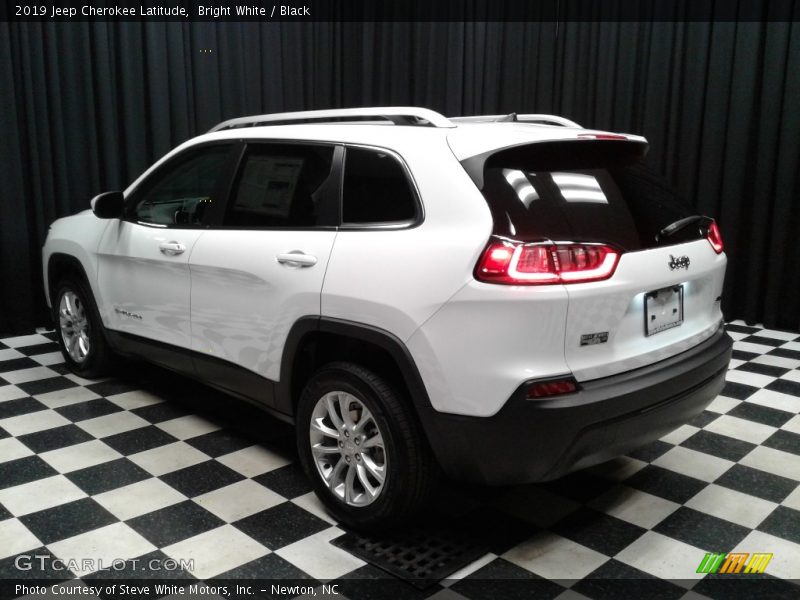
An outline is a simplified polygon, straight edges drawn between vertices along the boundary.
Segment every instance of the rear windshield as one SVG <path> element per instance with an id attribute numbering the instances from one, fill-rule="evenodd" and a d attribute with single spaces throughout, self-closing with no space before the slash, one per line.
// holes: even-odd
<path id="1" fill-rule="evenodd" d="M 572 241 L 610 243 L 625 251 L 632 251 L 684 242 L 702 237 L 703 233 L 696 227 L 689 227 L 659 243 L 656 236 L 664 227 L 693 214 L 691 207 L 641 161 L 641 151 L 616 152 L 608 143 L 575 141 L 534 144 L 526 147 L 524 153 L 504 151 L 488 158 L 484 163 L 482 191 L 493 214 L 496 235 L 527 241 Z M 576 144 L 580 144 L 579 152 L 575 152 Z"/>

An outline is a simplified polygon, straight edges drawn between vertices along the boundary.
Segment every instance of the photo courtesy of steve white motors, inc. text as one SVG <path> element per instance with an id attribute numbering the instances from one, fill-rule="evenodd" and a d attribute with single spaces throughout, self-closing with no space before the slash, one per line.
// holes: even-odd
<path id="1" fill-rule="evenodd" d="M 249 18 L 256 17 L 267 19 L 283 17 L 311 17 L 311 8 L 304 5 L 284 5 L 280 4 L 262 5 L 237 4 L 226 6 L 212 6 L 194 5 L 189 8 L 175 5 L 121 6 L 114 5 L 98 6 L 87 4 L 79 6 L 69 5 L 15 4 L 13 14 L 17 17 L 29 17 L 59 19 L 66 19 L 90 17 L 106 18 L 155 17 L 199 17 L 212 18 L 245 17 Z"/>

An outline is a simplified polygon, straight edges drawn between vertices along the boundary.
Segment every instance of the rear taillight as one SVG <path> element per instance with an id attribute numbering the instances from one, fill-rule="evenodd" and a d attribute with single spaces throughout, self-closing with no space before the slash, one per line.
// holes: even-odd
<path id="1" fill-rule="evenodd" d="M 597 281 L 611 277 L 616 269 L 620 254 L 615 248 L 600 244 L 563 243 L 549 244 L 527 244 L 509 241 L 492 241 L 485 250 L 475 269 L 475 276 L 479 281 L 511 285 L 535 285 Z"/>
<path id="2" fill-rule="evenodd" d="M 720 230 L 716 222 L 712 221 L 708 229 L 707 238 L 712 247 L 717 254 L 723 253 L 724 246 Z"/>
<path id="3" fill-rule="evenodd" d="M 561 380 L 553 380 L 531 384 L 527 389 L 526 395 L 528 399 L 535 399 L 558 395 L 568 394 L 576 392 L 578 388 L 577 384 L 573 378 L 568 378 Z"/>

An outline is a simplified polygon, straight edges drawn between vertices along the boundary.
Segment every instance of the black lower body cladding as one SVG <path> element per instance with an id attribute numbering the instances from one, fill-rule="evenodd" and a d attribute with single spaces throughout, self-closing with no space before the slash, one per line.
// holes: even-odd
<path id="1" fill-rule="evenodd" d="M 722 326 L 711 338 L 691 349 L 671 358 L 626 373 L 582 383 L 577 393 L 548 400 L 529 400 L 516 393 L 497 414 L 487 418 L 471 417 L 441 413 L 429 408 L 420 415 L 434 451 L 445 472 L 454 479 L 489 484 L 523 483 L 552 480 L 573 471 L 609 460 L 655 440 L 698 415 L 722 390 L 732 350 L 732 341 Z"/>

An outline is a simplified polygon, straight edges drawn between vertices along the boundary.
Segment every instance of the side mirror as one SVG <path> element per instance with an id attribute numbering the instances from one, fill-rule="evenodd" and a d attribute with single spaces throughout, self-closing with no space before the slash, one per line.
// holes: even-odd
<path id="1" fill-rule="evenodd" d="M 91 200 L 91 206 L 94 213 L 97 217 L 103 219 L 122 218 L 124 205 L 124 196 L 122 192 L 116 191 L 100 193 Z"/>

